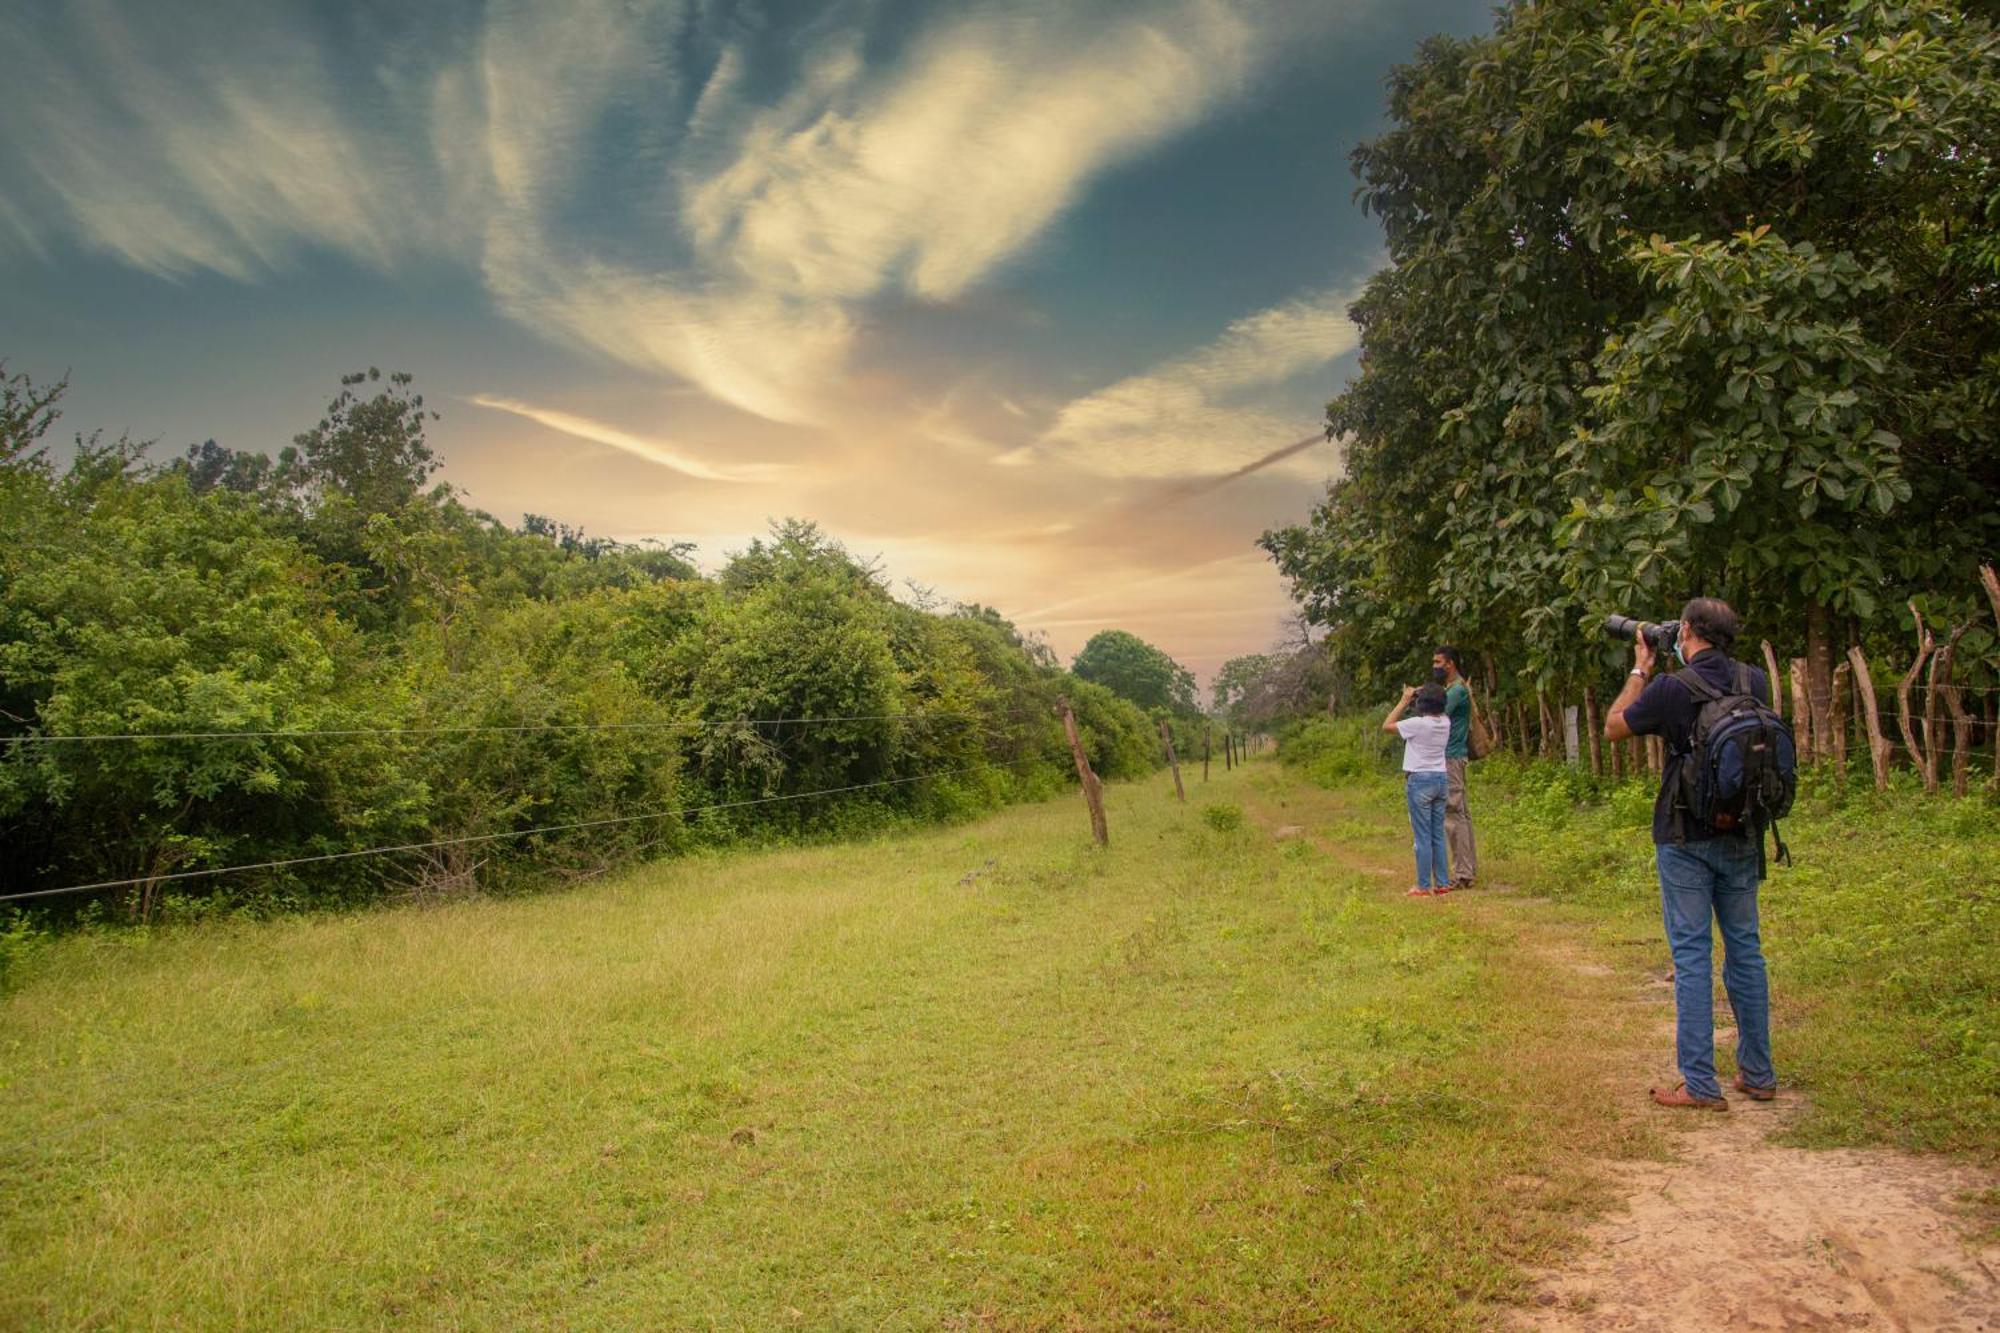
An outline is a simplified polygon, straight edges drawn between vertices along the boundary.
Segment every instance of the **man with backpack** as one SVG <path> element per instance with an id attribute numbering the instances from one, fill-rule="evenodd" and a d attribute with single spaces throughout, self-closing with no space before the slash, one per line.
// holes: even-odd
<path id="1" fill-rule="evenodd" d="M 1736 1089 L 1754 1100 L 1769 1100 L 1777 1090 L 1770 1045 L 1768 979 L 1759 941 L 1757 891 L 1763 872 L 1763 831 L 1788 812 L 1796 775 L 1790 733 L 1770 709 L 1770 685 L 1765 673 L 1728 656 L 1741 626 L 1735 611 L 1717 598 L 1696 598 L 1684 607 L 1673 647 L 1684 668 L 1654 677 L 1657 651 L 1645 631 L 1635 635 L 1634 666 L 1607 715 L 1605 738 L 1660 735 L 1667 755 L 1652 822 L 1664 923 L 1674 965 L 1679 1086 L 1650 1089 L 1659 1106 L 1728 1110 L 1714 1067 L 1711 920 L 1720 926 L 1725 948 L 1723 978 L 1738 1027 Z"/>

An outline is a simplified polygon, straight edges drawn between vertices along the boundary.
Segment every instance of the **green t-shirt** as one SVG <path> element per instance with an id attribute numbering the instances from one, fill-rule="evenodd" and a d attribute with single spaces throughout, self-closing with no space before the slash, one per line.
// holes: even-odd
<path id="1" fill-rule="evenodd" d="M 1450 722 L 1450 733 L 1446 748 L 1446 759 L 1469 759 L 1469 732 L 1471 708 L 1469 691 L 1463 683 L 1457 683 L 1447 687 L 1445 699 L 1445 713 Z"/>

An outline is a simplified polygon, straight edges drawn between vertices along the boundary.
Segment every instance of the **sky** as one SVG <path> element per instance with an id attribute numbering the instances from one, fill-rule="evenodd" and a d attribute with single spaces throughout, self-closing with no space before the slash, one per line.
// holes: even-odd
<path id="1" fill-rule="evenodd" d="M 1382 259 L 1380 233 L 1354 202 L 1349 150 L 1384 127 L 1384 76 L 1429 34 L 1485 31 L 1487 3 L 1375 0 L 487 0 L 0 0 L 0 359 L 40 380 L 70 375 L 63 429 L 151 439 L 160 458 L 203 440 L 273 453 L 315 421 L 346 370 L 408 370 L 440 417 L 430 438 L 468 502 L 511 524 L 534 511 L 618 540 L 690 540 L 710 568 L 784 516 L 811 518 L 909 592 L 995 606 L 1069 657 L 1100 628 L 1131 629 L 1207 678 L 1227 659 L 1279 638 L 1291 604 L 1256 536 L 1304 517 L 1340 461 L 1323 434 L 1324 405 L 1355 371 L 1357 335 L 1344 309 Z"/>

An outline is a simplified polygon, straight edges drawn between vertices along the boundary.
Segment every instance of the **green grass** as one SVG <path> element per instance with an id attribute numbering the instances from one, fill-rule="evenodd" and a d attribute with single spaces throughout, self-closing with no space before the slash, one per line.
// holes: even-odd
<path id="1" fill-rule="evenodd" d="M 0 1023 L 0 1326 L 904 1327 L 1461 1327 L 1521 1290 L 1520 1265 L 1553 1255 L 1596 1188 L 1583 1157 L 1656 1146 L 1590 1096 L 1546 1096 L 1573 1061 L 1576 1014 L 1611 1010 L 1606 981 L 1534 962 L 1505 933 L 1403 901 L 1398 814 L 1313 791 L 1270 763 L 1215 777 L 1178 808 L 1163 781 L 1110 789 L 1111 849 L 1094 850 L 1076 797 L 1006 810 L 973 825 L 842 846 L 679 860 L 547 897 L 63 937 L 22 951 Z M 1335 851 L 1269 836 L 1269 824 L 1293 820 L 1336 831 Z"/>

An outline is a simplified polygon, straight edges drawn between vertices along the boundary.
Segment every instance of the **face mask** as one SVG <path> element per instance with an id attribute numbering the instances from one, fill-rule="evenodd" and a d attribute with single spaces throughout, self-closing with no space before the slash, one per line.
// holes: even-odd
<path id="1" fill-rule="evenodd" d="M 1434 682 L 1442 684 L 1446 682 L 1448 678 L 1448 672 L 1446 668 L 1440 667 L 1434 667 L 1431 674 Z"/>
<path id="2" fill-rule="evenodd" d="M 1685 666 L 1687 660 L 1683 652 L 1681 639 L 1677 636 L 1673 644 L 1673 653 L 1677 661 Z"/>

